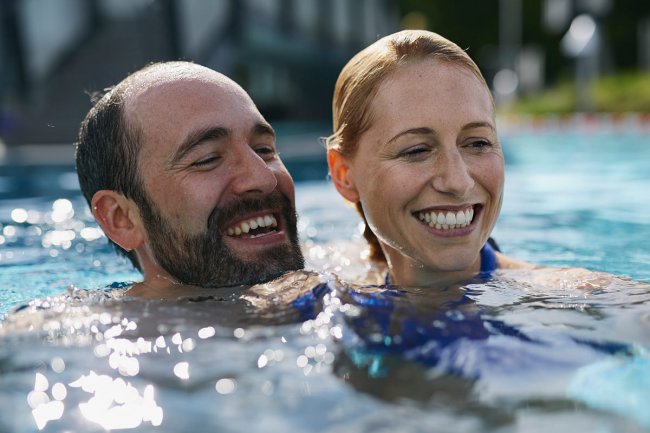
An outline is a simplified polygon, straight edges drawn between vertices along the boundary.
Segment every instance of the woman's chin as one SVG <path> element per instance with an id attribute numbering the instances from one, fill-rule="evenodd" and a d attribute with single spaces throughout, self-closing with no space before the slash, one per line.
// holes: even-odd
<path id="1" fill-rule="evenodd" d="M 480 267 L 480 247 L 471 245 L 461 245 L 457 246 L 452 246 L 448 247 L 443 250 L 436 251 L 436 255 L 424 256 L 421 261 L 423 269 L 433 273 L 440 272 L 456 273 L 466 271 L 471 271 L 475 268 Z"/>

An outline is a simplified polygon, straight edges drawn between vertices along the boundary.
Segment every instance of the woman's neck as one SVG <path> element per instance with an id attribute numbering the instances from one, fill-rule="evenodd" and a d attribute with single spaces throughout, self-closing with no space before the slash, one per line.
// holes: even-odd
<path id="1" fill-rule="evenodd" d="M 402 254 L 397 254 L 392 257 L 387 254 L 388 262 L 388 268 L 390 283 L 394 285 L 406 287 L 437 288 L 444 288 L 454 286 L 474 278 L 481 271 L 481 257 L 480 253 L 470 266 L 460 270 L 448 270 L 434 269 L 424 264 Z"/>

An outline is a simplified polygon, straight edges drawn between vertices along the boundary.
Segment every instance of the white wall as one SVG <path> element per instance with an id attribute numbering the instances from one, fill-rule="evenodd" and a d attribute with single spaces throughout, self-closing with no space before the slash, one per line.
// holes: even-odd
<path id="1" fill-rule="evenodd" d="M 317 2 L 323 0 L 296 0 L 294 4 L 295 23 L 297 28 L 301 34 L 313 36 L 317 34 L 318 22 L 318 7 Z"/>
<path id="2" fill-rule="evenodd" d="M 131 18 L 136 16 L 151 3 L 151 0 L 100 0 L 99 5 L 102 12 L 105 16 L 118 19 L 125 18 Z"/>
<path id="3" fill-rule="evenodd" d="M 219 43 L 217 41 L 210 41 L 209 38 L 216 33 L 218 29 L 224 28 L 230 15 L 230 2 L 227 0 L 184 0 L 177 3 L 179 16 L 177 17 L 180 28 L 181 52 L 188 57 L 197 57 L 207 44 Z"/>
<path id="4" fill-rule="evenodd" d="M 30 81 L 37 81 L 45 77 L 51 70 L 64 52 L 78 41 L 89 23 L 89 16 L 85 0 L 23 0 L 18 3 L 20 24 L 23 31 L 23 38 L 25 61 Z"/>
<path id="5" fill-rule="evenodd" d="M 352 17 L 350 14 L 350 5 L 348 4 L 348 0 L 333 0 L 332 5 L 333 11 L 332 15 L 333 19 L 333 34 L 335 42 L 341 45 L 345 45 L 350 39 L 352 25 L 354 20 L 360 20 L 362 17 Z"/>

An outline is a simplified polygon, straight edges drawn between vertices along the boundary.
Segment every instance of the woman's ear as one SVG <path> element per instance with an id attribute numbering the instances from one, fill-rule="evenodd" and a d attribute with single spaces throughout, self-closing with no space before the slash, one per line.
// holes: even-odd
<path id="1" fill-rule="evenodd" d="M 351 175 L 351 169 L 349 161 L 338 151 L 333 149 L 328 149 L 327 154 L 327 159 L 331 177 L 335 187 L 340 194 L 347 200 L 353 203 L 357 203 L 359 200 L 359 195 Z"/>
<path id="2" fill-rule="evenodd" d="M 146 239 L 145 233 L 140 220 L 137 205 L 118 192 L 111 190 L 100 190 L 95 193 L 91 201 L 91 207 L 93 215 L 107 236 L 114 242 L 125 250 L 130 251 L 141 245 Z"/>

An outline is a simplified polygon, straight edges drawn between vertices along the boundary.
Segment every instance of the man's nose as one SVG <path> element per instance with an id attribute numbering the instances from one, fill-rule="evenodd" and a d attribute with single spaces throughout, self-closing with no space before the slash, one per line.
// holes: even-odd
<path id="1" fill-rule="evenodd" d="M 470 173 L 470 169 L 457 146 L 453 145 L 440 150 L 440 153 L 436 159 L 432 184 L 434 188 L 441 193 L 450 194 L 459 197 L 465 196 L 475 184 L 474 179 Z"/>
<path id="2" fill-rule="evenodd" d="M 277 185 L 277 179 L 275 173 L 265 160 L 250 146 L 245 145 L 238 150 L 230 168 L 233 172 L 232 185 L 233 193 L 237 195 L 256 194 L 267 194 L 273 191 Z"/>

